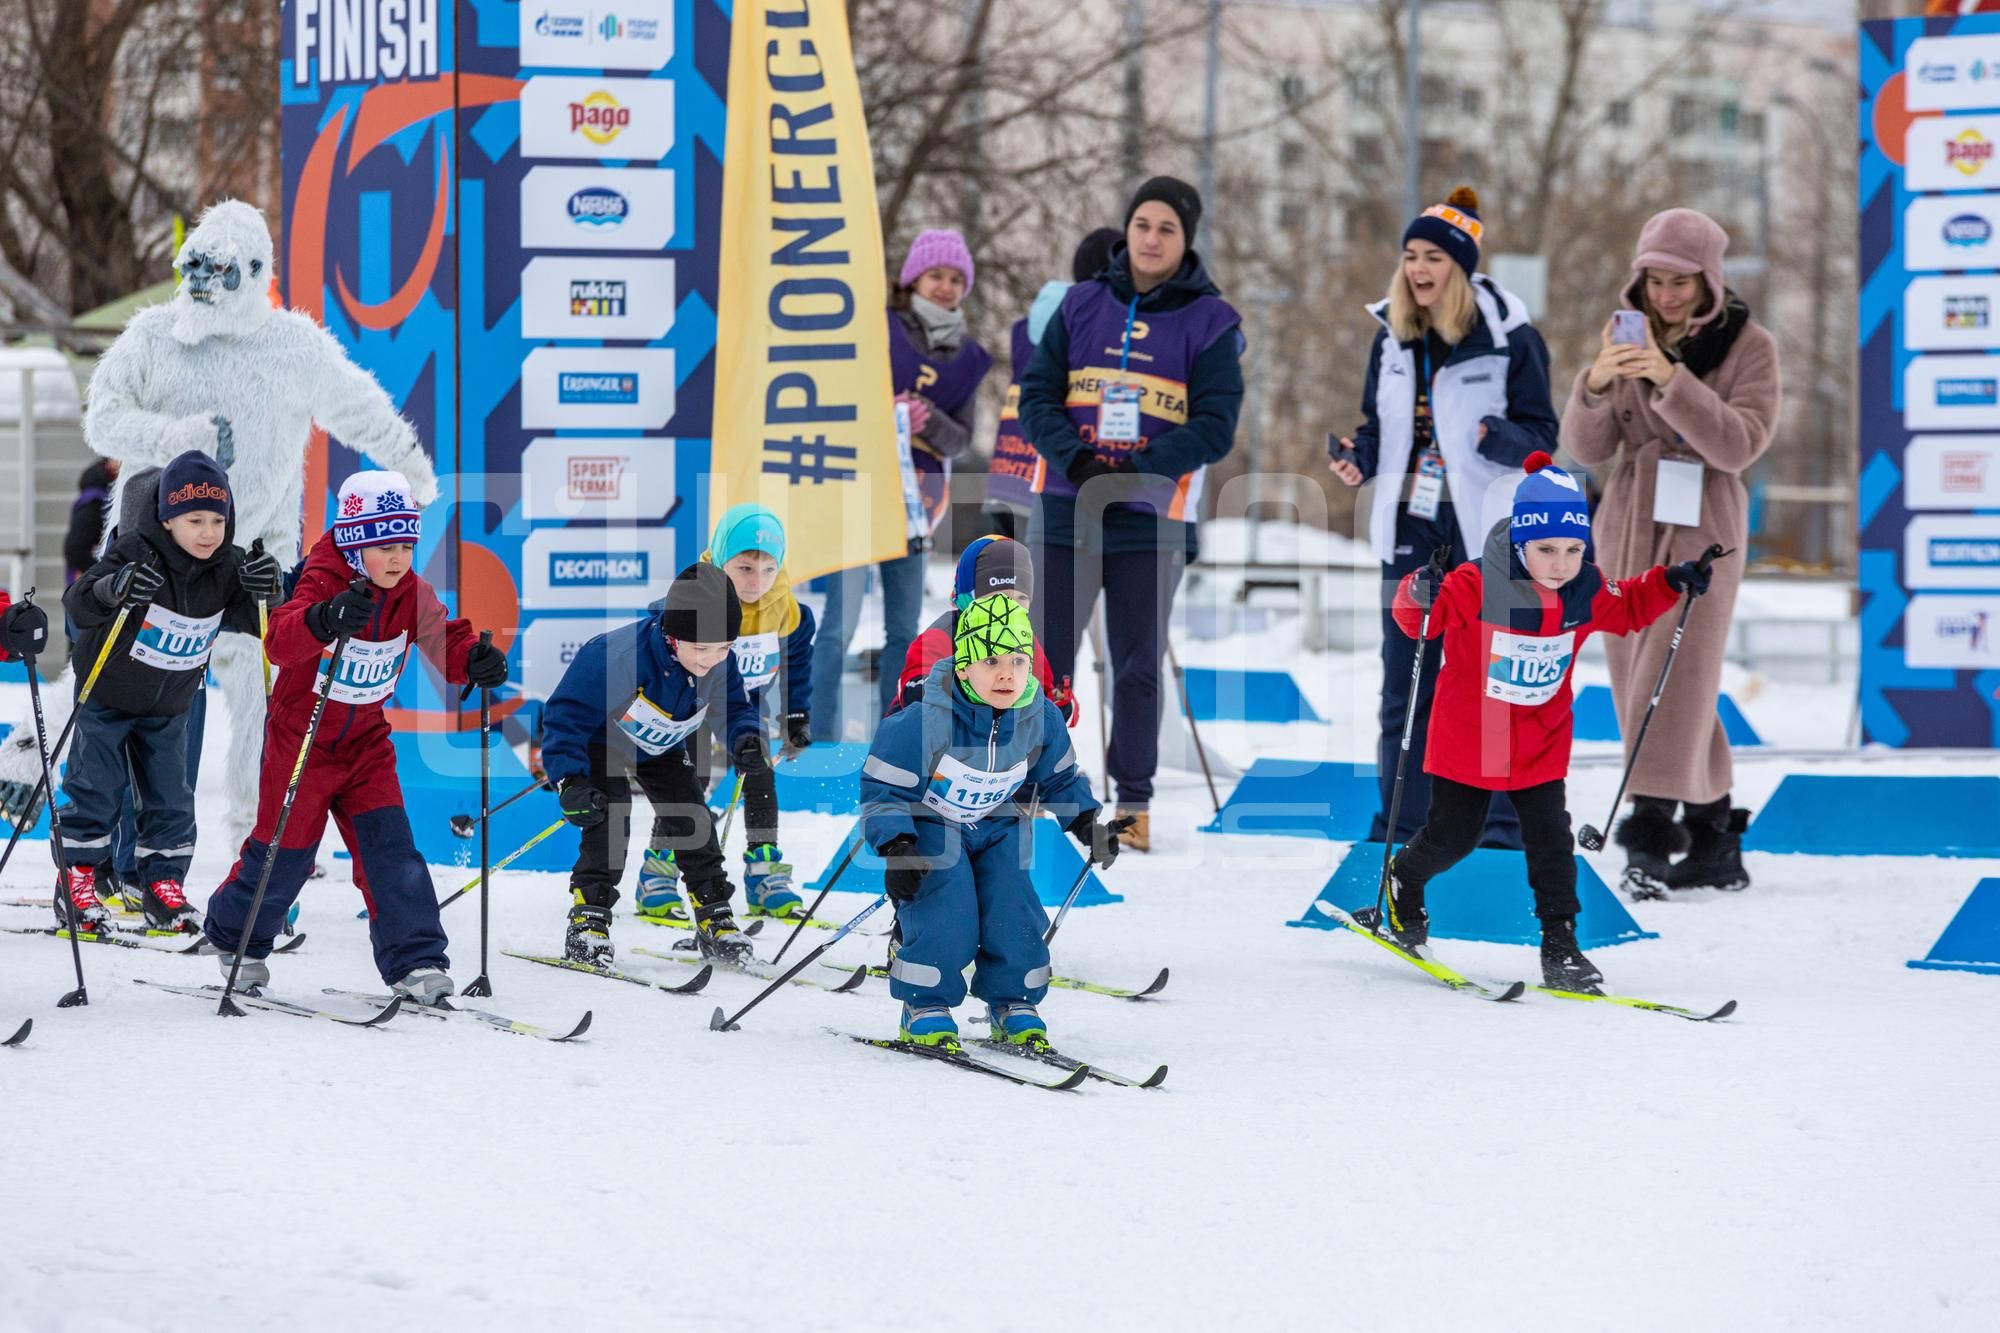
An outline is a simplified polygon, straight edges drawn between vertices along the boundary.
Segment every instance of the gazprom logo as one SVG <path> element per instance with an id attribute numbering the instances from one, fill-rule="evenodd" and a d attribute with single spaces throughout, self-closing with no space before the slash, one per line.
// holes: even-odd
<path id="1" fill-rule="evenodd" d="M 630 373 L 605 373 L 563 372 L 559 374 L 558 397 L 560 404 L 575 404 L 635 405 L 638 401 L 638 376 Z"/>
<path id="2" fill-rule="evenodd" d="M 558 552 L 549 555 L 549 579 L 551 587 L 633 587 L 647 585 L 650 575 L 649 552 L 641 551 L 615 553 L 593 552 Z"/>
<path id="3" fill-rule="evenodd" d="M 2000 405 L 2000 380 L 1980 376 L 1979 378 L 1941 378 L 1935 383 L 1936 405 L 1943 407 L 1975 407 Z"/>
<path id="4" fill-rule="evenodd" d="M 614 189 L 603 186 L 590 186 L 576 191 L 570 196 L 567 206 L 568 215 L 573 223 L 594 228 L 617 227 L 625 222 L 630 213 L 630 203 L 625 195 Z"/>

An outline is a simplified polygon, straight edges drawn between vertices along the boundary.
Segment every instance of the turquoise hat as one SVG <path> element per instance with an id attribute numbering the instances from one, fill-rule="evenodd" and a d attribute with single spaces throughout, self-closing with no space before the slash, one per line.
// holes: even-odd
<path id="1" fill-rule="evenodd" d="M 716 525 L 709 549 L 712 560 L 719 566 L 747 551 L 760 551 L 770 555 L 781 565 L 784 561 L 786 540 L 783 525 L 773 511 L 763 504 L 745 503 L 732 506 L 722 514 Z"/>

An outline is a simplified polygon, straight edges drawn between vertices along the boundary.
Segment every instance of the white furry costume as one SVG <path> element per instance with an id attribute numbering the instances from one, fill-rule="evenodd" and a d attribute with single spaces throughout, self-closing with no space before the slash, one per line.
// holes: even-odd
<path id="1" fill-rule="evenodd" d="M 288 569 L 297 562 L 301 541 L 305 451 L 314 422 L 382 468 L 400 470 L 410 479 L 416 503 L 429 504 L 437 495 L 436 475 L 413 430 L 375 378 L 351 361 L 333 336 L 307 315 L 270 305 L 273 245 L 261 210 L 232 199 L 207 209 L 175 259 L 183 284 L 171 302 L 139 311 L 98 363 L 90 382 L 83 430 L 92 450 L 129 468 L 163 464 L 190 448 L 209 453 L 228 470 L 235 494 L 237 543 L 247 548 L 256 539 Z M 211 661 L 233 721 L 226 780 L 229 812 L 223 835 L 238 846 L 254 822 L 265 712 L 259 645 L 246 635 L 220 636 Z M 30 718 L 0 751 L 0 781 L 38 781 L 40 774 Z M 74 691 L 68 679 L 43 695 L 51 741 L 71 711 Z"/>

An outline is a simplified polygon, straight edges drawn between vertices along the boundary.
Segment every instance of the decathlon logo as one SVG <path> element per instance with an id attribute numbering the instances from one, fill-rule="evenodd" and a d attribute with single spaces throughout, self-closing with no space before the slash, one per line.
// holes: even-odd
<path id="1" fill-rule="evenodd" d="M 1934 537 L 1928 541 L 1929 564 L 1934 568 L 1947 569 L 1987 569 L 2000 568 L 2000 539 L 1989 539 L 1958 537 Z"/>
<path id="2" fill-rule="evenodd" d="M 638 375 L 634 374 L 563 372 L 558 376 L 558 402 L 565 404 L 588 404 L 633 405 L 639 401 Z"/>
<path id="3" fill-rule="evenodd" d="M 628 587 L 643 586 L 649 582 L 650 558 L 646 551 L 615 554 L 552 552 L 549 558 L 549 580 L 551 588 L 602 587 Z"/>

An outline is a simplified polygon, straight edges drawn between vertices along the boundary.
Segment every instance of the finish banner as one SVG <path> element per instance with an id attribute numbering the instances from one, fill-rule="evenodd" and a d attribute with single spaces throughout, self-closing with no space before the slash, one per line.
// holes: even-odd
<path id="1" fill-rule="evenodd" d="M 902 555 L 907 543 L 887 338 L 884 262 L 871 155 L 843 6 L 839 0 L 738 0 L 733 16 L 722 223 L 710 514 L 744 501 L 762 501 L 779 514 L 787 529 L 787 569 L 794 581 Z"/>

